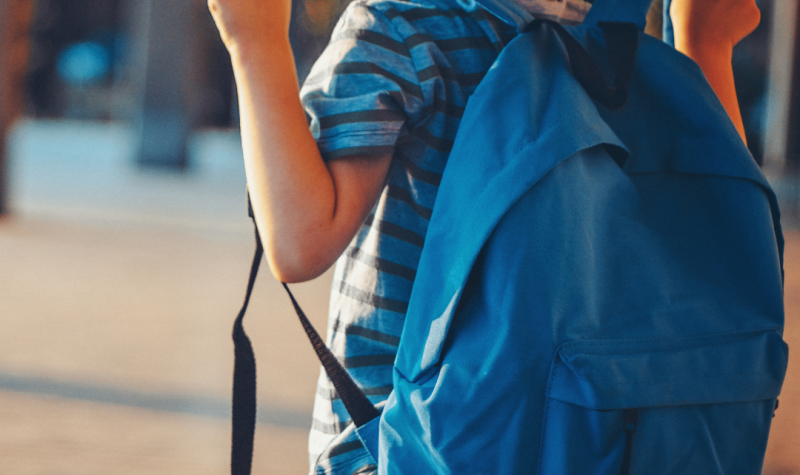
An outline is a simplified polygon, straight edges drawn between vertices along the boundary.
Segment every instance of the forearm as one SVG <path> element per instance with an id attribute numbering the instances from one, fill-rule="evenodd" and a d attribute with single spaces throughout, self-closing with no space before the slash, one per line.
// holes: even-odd
<path id="1" fill-rule="evenodd" d="M 309 130 L 299 98 L 299 91 L 292 52 L 287 38 L 282 37 L 243 47 L 238 45 L 230 48 L 239 97 L 242 142 L 249 193 L 270 268 L 280 281 L 303 281 L 319 275 L 335 260 L 356 230 L 346 218 L 347 209 L 337 209 L 337 195 L 334 177 L 322 159 L 316 143 Z"/>
<path id="2" fill-rule="evenodd" d="M 760 20 L 760 12 L 754 0 L 672 0 L 670 7 L 670 16 L 673 22 L 676 49 L 694 60 L 701 68 L 707 79 L 745 143 L 746 138 L 735 89 L 731 60 L 733 47 L 756 28 Z"/>
<path id="3" fill-rule="evenodd" d="M 708 45 L 693 45 L 687 41 L 681 41 L 680 37 L 676 36 L 676 49 L 691 58 L 699 65 L 711 86 L 743 140 L 746 144 L 745 132 L 735 88 L 732 64 L 732 48 L 726 47 L 708 47 Z"/>

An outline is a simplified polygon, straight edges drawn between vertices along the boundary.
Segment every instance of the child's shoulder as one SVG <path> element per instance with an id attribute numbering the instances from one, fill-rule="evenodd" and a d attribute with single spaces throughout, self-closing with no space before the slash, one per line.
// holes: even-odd
<path id="1" fill-rule="evenodd" d="M 484 30 L 483 22 L 496 23 L 495 17 L 482 8 L 475 0 L 353 0 L 340 18 L 340 27 L 347 28 L 357 24 L 359 28 L 374 29 L 387 28 L 393 30 L 402 37 L 416 37 L 420 33 L 435 38 L 450 38 L 462 36 L 464 31 L 471 31 L 474 36 Z M 491 29 L 500 29 L 492 26 Z"/>

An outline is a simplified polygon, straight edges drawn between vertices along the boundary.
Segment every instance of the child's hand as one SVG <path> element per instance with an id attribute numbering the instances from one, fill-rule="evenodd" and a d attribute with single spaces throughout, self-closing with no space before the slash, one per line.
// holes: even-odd
<path id="1" fill-rule="evenodd" d="M 746 144 L 746 137 L 736 94 L 732 66 L 732 57 L 733 47 L 756 28 L 760 21 L 760 12 L 754 0 L 673 0 L 669 10 L 673 24 L 675 45 L 676 49 L 695 61 L 700 67 L 743 140 Z"/>
<path id="2" fill-rule="evenodd" d="M 288 39 L 288 34 L 291 11 L 291 0 L 270 0 L 266 2 L 257 0 L 208 0 L 207 3 L 223 41 L 228 49 L 252 42 L 262 42 L 271 38 L 283 37 Z"/>
<path id="3" fill-rule="evenodd" d="M 733 46 L 753 31 L 758 25 L 760 21 L 760 13 L 755 0 L 673 0 L 670 9 L 670 15 L 674 27 L 676 46 L 680 43 L 692 49 L 732 51 Z"/>

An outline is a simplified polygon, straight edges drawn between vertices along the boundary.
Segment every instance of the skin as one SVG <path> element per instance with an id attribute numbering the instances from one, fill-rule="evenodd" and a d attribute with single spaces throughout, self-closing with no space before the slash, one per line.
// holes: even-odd
<path id="1" fill-rule="evenodd" d="M 260 0 L 209 0 L 208 5 L 231 57 L 239 96 L 241 131 L 247 181 L 256 221 L 260 230 L 267 260 L 273 274 L 282 282 L 299 282 L 309 280 L 323 273 L 341 254 L 374 206 L 385 183 L 391 156 L 350 157 L 325 163 L 309 130 L 300 100 L 293 54 L 288 39 L 291 4 L 290 0 L 270 0 L 268 9 Z"/>
<path id="2" fill-rule="evenodd" d="M 754 0 L 674 0 L 669 9 L 673 23 L 676 49 L 691 58 L 700 66 L 709 82 L 737 129 L 742 139 L 746 143 L 745 133 L 735 89 L 731 62 L 733 47 L 746 36 L 753 32 L 760 22 L 760 12 Z"/>
<path id="3" fill-rule="evenodd" d="M 283 282 L 300 282 L 312 279 L 323 273 L 342 253 L 376 203 L 385 184 L 392 156 L 353 156 L 325 163 L 309 130 L 299 98 L 299 86 L 288 36 L 291 7 L 291 0 L 269 0 L 269 9 L 259 0 L 208 0 L 208 5 L 224 43 L 230 53 L 238 91 L 242 141 L 248 187 L 269 266 L 276 278 Z M 731 58 L 733 46 L 757 26 L 760 16 L 754 0 L 674 0 L 671 10 L 675 31 L 676 48 L 699 64 L 743 138 L 744 131 L 733 84 Z"/>

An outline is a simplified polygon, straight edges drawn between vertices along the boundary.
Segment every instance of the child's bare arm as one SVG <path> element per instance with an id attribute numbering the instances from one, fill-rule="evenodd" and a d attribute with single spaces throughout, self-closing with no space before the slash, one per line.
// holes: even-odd
<path id="1" fill-rule="evenodd" d="M 731 61 L 733 47 L 756 28 L 760 20 L 760 12 L 754 0 L 673 0 L 669 10 L 673 22 L 676 49 L 690 57 L 699 65 L 743 139 L 746 143 L 744 128 L 735 89 Z"/>
<path id="2" fill-rule="evenodd" d="M 231 56 L 239 97 L 242 140 L 248 187 L 268 262 L 274 275 L 284 283 L 308 280 L 324 272 L 343 251 L 375 204 L 383 187 L 391 160 L 390 156 L 349 157 L 325 163 L 309 130 L 299 96 L 299 89 L 288 33 L 291 4 L 290 0 L 271 0 L 266 3 L 255 0 L 208 0 L 209 7 Z"/>

